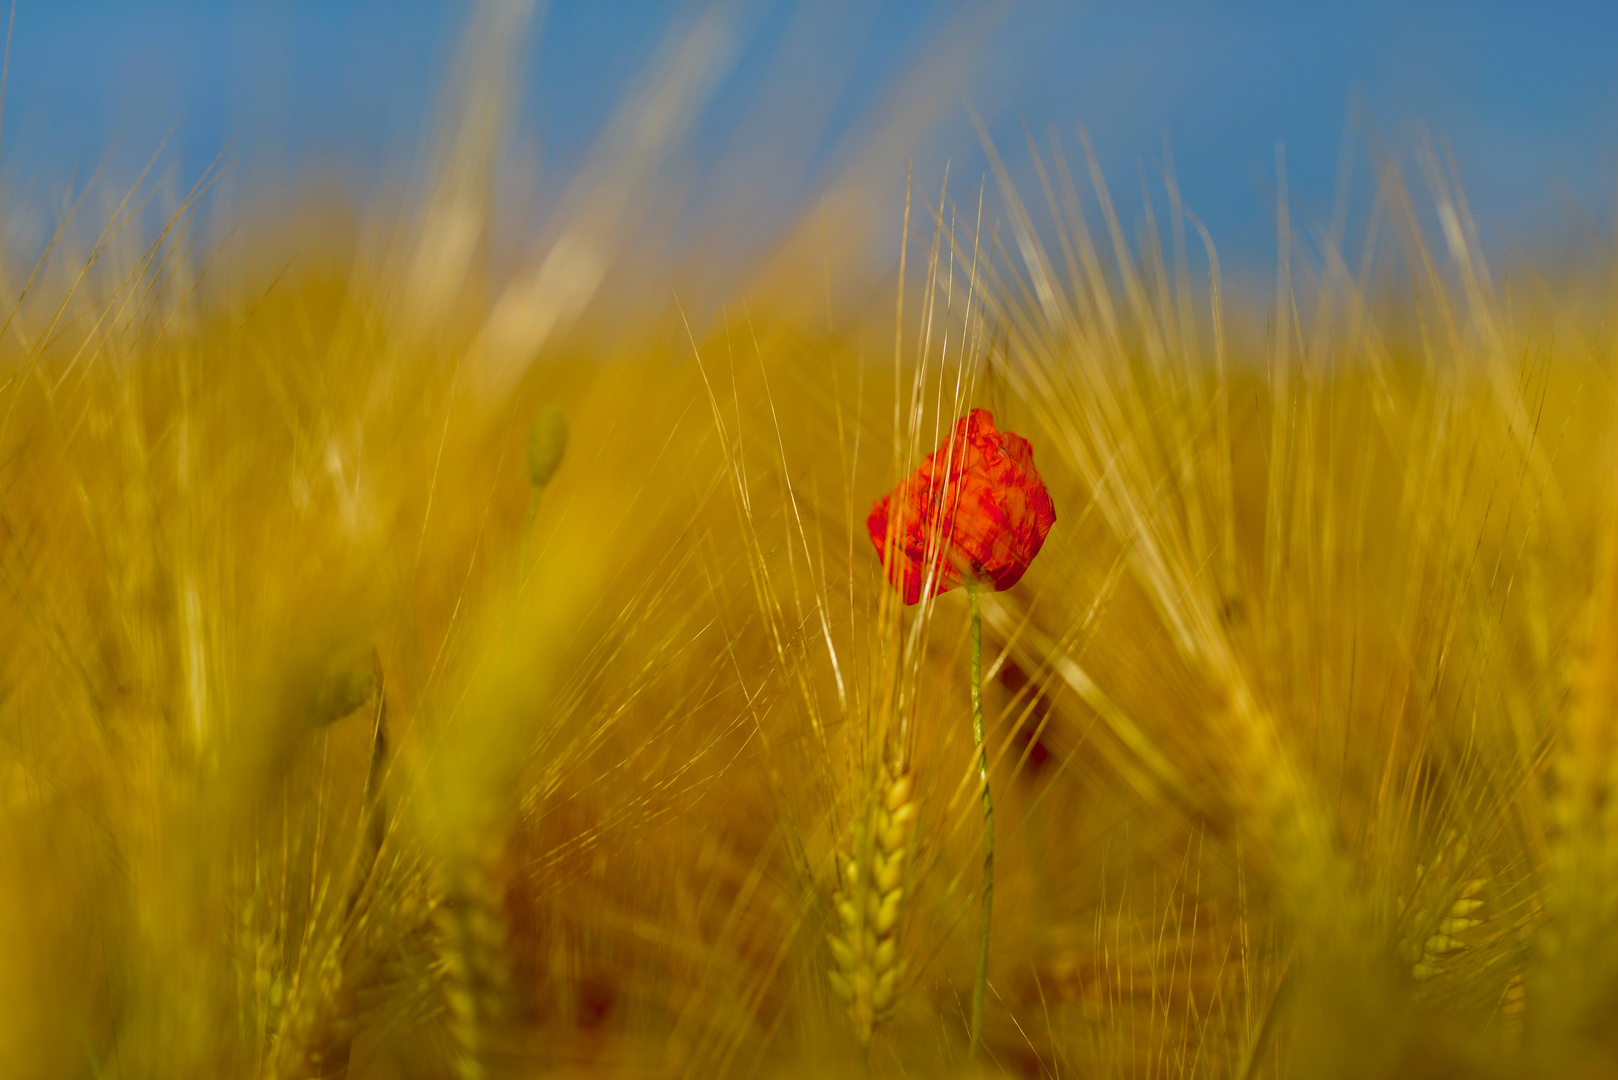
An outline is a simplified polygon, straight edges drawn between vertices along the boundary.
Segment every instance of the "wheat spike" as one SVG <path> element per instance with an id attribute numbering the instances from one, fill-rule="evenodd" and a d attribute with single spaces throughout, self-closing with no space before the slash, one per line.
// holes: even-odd
<path id="1" fill-rule="evenodd" d="M 489 1074 L 490 1042 L 502 1019 L 509 989 L 509 972 L 506 944 L 506 925 L 497 879 L 498 846 L 491 844 L 481 851 L 470 852 L 446 871 L 445 891 L 438 914 L 443 940 L 443 958 L 446 980 L 445 989 L 457 1054 L 457 1067 L 460 1080 L 481 1080 Z"/>
<path id="2" fill-rule="evenodd" d="M 902 766 L 881 768 L 877 793 L 851 827 L 848 847 L 839 853 L 839 890 L 833 897 L 841 932 L 830 934 L 829 944 L 836 966 L 829 976 L 834 990 L 847 1007 L 861 1045 L 868 1045 L 875 1027 L 894 1006 L 905 964 L 898 954 L 899 933 L 911 840 L 918 811 L 913 772 Z"/>
<path id="3" fill-rule="evenodd" d="M 1447 956 L 1465 949 L 1466 942 L 1455 936 L 1482 924 L 1484 901 L 1478 898 L 1489 882 L 1485 879 L 1473 879 L 1461 883 L 1457 896 L 1444 911 L 1436 926 L 1436 930 L 1418 943 L 1411 942 L 1406 945 L 1407 954 L 1415 959 L 1411 973 L 1417 981 L 1426 981 L 1440 973 L 1442 962 Z M 1428 909 L 1417 912 L 1418 925 L 1426 924 Z"/>

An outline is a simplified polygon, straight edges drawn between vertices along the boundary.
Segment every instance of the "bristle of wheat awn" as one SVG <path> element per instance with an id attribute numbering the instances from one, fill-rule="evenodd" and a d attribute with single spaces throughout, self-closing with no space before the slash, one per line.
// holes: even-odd
<path id="1" fill-rule="evenodd" d="M 833 990 L 846 1006 L 861 1045 L 868 1044 L 875 1027 L 896 1003 L 898 984 L 905 966 L 899 955 L 899 926 L 903 912 L 905 872 L 918 811 L 912 770 L 881 767 L 876 795 L 851 828 L 847 845 L 839 854 L 840 888 L 832 899 L 839 929 L 827 941 L 836 967 L 829 975 Z"/>

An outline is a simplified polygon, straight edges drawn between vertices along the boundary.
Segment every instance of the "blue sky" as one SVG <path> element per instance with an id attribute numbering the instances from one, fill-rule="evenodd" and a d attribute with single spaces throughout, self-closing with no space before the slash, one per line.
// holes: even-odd
<path id="1" fill-rule="evenodd" d="M 1328 216 L 1347 112 L 1355 102 L 1366 130 L 1400 148 L 1421 123 L 1451 146 L 1483 231 L 1497 240 L 1524 242 L 1609 224 L 1618 181 L 1618 5 L 1233 3 L 1083 4 L 1016 4 L 979 42 L 973 68 L 961 80 L 1023 184 L 1030 181 L 1022 125 L 1041 135 L 1054 124 L 1072 146 L 1076 124 L 1087 126 L 1126 219 L 1140 216 L 1139 168 L 1155 173 L 1168 132 L 1185 201 L 1208 223 L 1223 250 L 1254 259 L 1274 248 L 1271 204 L 1276 140 L 1284 140 L 1293 202 L 1307 218 Z M 406 0 L 388 3 L 18 0 L 0 153 L 0 175 L 17 187 L 58 184 L 106 156 L 119 170 L 145 158 L 173 125 L 170 159 L 188 179 L 232 138 L 245 176 L 313 169 L 339 172 L 360 188 L 416 160 L 431 131 L 432 103 L 453 60 L 468 4 Z M 538 157 L 546 187 L 559 189 L 626 88 L 643 73 L 667 31 L 694 11 L 690 2 L 585 3 L 556 0 L 535 33 L 513 138 Z M 801 135 L 816 147 L 793 174 L 749 176 L 783 207 L 814 197 L 816 170 L 949 20 L 946 5 L 891 1 L 877 5 L 845 3 L 804 83 L 833 101 L 826 130 Z M 690 160 L 698 176 L 722 155 L 753 98 L 785 61 L 797 4 L 746 6 L 741 45 L 692 137 Z M 893 150 L 895 189 L 909 156 L 923 181 L 938 175 L 947 157 L 956 176 L 980 176 L 983 158 L 959 101 L 948 100 L 927 138 Z M 1368 174 L 1362 139 L 1355 170 L 1363 194 Z"/>

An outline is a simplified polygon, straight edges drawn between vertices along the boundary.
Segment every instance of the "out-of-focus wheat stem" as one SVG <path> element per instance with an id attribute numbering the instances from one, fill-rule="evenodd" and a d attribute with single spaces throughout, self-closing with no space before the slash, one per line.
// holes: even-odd
<path id="1" fill-rule="evenodd" d="M 984 819 L 982 913 L 981 941 L 972 1002 L 969 1055 L 976 1059 L 981 1049 L 984 1010 L 990 945 L 994 874 L 994 815 L 989 783 L 981 693 L 982 653 L 980 609 L 975 586 L 967 585 L 971 614 L 971 660 L 970 677 L 974 740 L 977 751 Z"/>

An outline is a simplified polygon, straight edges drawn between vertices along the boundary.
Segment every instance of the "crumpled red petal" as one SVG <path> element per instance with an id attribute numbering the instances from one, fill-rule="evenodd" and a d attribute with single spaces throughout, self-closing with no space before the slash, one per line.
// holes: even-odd
<path id="1" fill-rule="evenodd" d="M 997 591 L 1012 587 L 1023 576 L 1055 521 L 1054 505 L 1034 465 L 1031 444 L 1017 434 L 997 431 L 989 411 L 975 408 L 957 422 L 949 438 L 891 493 L 876 500 L 866 523 L 879 555 L 885 559 L 888 579 L 900 591 L 907 605 L 920 602 L 931 578 L 931 594 L 940 594 L 970 579 L 988 583 Z M 899 534 L 889 543 L 895 500 L 902 509 Z"/>

